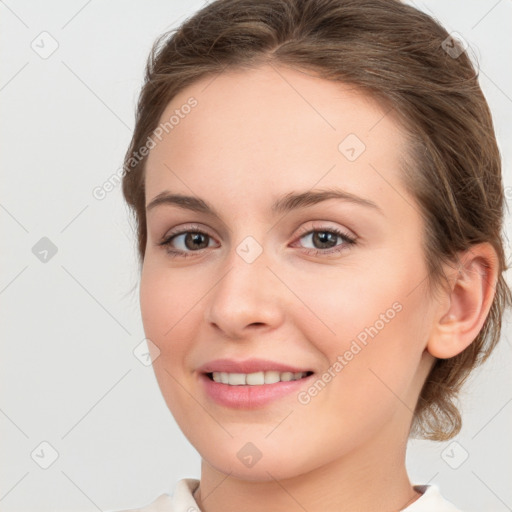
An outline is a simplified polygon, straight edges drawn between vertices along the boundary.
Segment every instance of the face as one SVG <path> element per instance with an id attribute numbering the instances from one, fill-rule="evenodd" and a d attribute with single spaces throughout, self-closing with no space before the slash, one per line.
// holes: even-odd
<path id="1" fill-rule="evenodd" d="M 181 429 L 210 467 L 248 480 L 286 478 L 332 463 L 353 453 L 377 455 L 403 442 L 421 386 L 433 360 L 426 350 L 434 307 L 426 292 L 427 269 L 421 246 L 423 223 L 416 203 L 400 182 L 400 159 L 406 150 L 402 132 L 391 113 L 354 88 L 283 67 L 262 66 L 257 69 L 234 71 L 196 82 L 174 98 L 161 118 L 162 124 L 174 116 L 171 127 L 150 151 L 146 166 L 147 244 L 141 279 L 140 295 L 143 324 L 154 358 L 153 366 L 164 398 Z M 172 199 L 169 195 L 192 196 L 194 200 Z M 229 360 L 223 367 L 218 359 Z"/>

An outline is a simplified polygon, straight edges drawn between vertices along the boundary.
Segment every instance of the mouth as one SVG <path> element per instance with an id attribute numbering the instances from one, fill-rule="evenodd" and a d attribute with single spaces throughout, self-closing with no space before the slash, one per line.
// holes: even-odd
<path id="1" fill-rule="evenodd" d="M 314 373 L 313 371 L 297 372 L 281 372 L 274 370 L 262 371 L 251 373 L 210 372 L 204 374 L 212 381 L 218 383 L 225 384 L 229 386 L 260 386 L 282 382 L 289 382 L 304 379 L 310 376 Z"/>
<path id="2" fill-rule="evenodd" d="M 199 374 L 203 389 L 208 397 L 219 405 L 227 408 L 251 410 L 263 408 L 281 399 L 292 396 L 311 383 L 315 372 L 286 365 L 278 364 L 270 366 L 266 364 L 267 368 L 275 368 L 271 370 L 252 368 L 256 364 L 247 364 L 249 373 L 240 373 L 240 364 L 222 364 L 216 363 L 216 367 L 225 366 L 221 368 L 204 368 Z M 230 371 L 212 371 L 217 370 L 232 370 Z"/>

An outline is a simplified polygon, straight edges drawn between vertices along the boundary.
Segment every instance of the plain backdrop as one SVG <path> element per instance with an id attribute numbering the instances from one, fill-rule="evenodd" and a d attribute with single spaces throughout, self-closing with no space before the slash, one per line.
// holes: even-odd
<path id="1" fill-rule="evenodd" d="M 1 242 L 0 307 L 2 340 L 0 362 L 0 510 L 4 512 L 45 512 L 114 510 L 143 506 L 173 488 L 179 478 L 199 477 L 200 458 L 176 425 L 163 400 L 151 368 L 137 358 L 144 335 L 139 310 L 135 236 L 119 185 L 100 201 L 91 192 L 119 170 L 134 126 L 134 111 L 148 51 L 157 36 L 181 22 L 204 4 L 200 1 L 154 0 L 150 1 L 94 0 L 52 1 L 0 0 L 1 45 L 0 78 L 2 185 L 0 199 Z M 512 393 L 510 324 L 506 321 L 500 346 L 487 364 L 470 379 L 462 398 L 464 428 L 455 440 L 444 443 L 411 441 L 407 461 L 412 483 L 436 483 L 445 496 L 467 512 L 502 512 L 512 510 L 512 428 Z M 439 19 L 450 32 L 456 31 L 470 44 L 470 54 L 478 63 L 481 85 L 492 110 L 503 159 L 506 190 L 511 198 L 512 114 L 512 3 L 507 0 L 416 1 L 415 6 Z M 512 234 L 507 217 L 507 239 Z"/>

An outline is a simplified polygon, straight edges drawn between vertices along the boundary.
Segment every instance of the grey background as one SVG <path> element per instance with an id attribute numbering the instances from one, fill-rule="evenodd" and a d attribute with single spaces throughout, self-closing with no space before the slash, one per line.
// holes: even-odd
<path id="1" fill-rule="evenodd" d="M 102 200 L 95 199 L 91 192 L 119 170 L 133 129 L 135 100 L 141 85 L 146 57 L 155 38 L 203 6 L 202 1 L 51 1 L 47 2 L 0 0 L 0 35 L 3 53 L 0 62 L 0 107 L 2 148 L 0 306 L 2 340 L 0 362 L 0 511 L 18 512 L 115 510 L 145 505 L 162 493 L 171 491 L 178 479 L 199 476 L 199 457 L 177 427 L 164 402 L 150 366 L 146 366 L 132 353 L 144 338 L 138 302 L 135 236 L 118 185 Z M 436 483 L 446 497 L 466 511 L 504 512 L 512 509 L 512 445 L 510 441 L 512 410 L 510 319 L 507 315 L 502 342 L 488 363 L 470 379 L 463 397 L 463 430 L 455 440 L 445 443 L 411 441 L 407 461 L 412 483 Z M 512 198 L 511 177 L 512 134 L 511 1 L 441 1 L 427 0 L 414 5 L 438 18 L 450 32 L 455 30 L 466 39 L 479 66 L 482 87 L 492 109 L 503 159 L 508 198 Z M 53 54 L 40 56 L 53 45 L 59 45 Z M 512 239 L 511 223 L 507 218 L 507 237 Z"/>

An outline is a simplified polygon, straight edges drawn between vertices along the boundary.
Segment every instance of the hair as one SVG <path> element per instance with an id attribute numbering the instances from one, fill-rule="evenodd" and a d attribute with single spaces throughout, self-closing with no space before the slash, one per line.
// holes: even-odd
<path id="1" fill-rule="evenodd" d="M 424 222 L 423 248 L 428 272 L 428 290 L 435 291 L 446 279 L 442 264 L 457 262 L 458 254 L 481 242 L 489 242 L 497 253 L 499 268 L 493 301 L 483 327 L 475 339 L 464 351 L 452 358 L 436 359 L 420 392 L 411 425 L 410 436 L 439 441 L 450 439 L 459 433 L 463 422 L 456 403 L 461 387 L 473 369 L 485 361 L 499 341 L 503 313 L 512 303 L 512 295 L 503 275 L 507 267 L 502 236 L 505 200 L 501 174 L 501 160 L 490 111 L 478 82 L 478 74 L 467 54 L 432 17 L 397 0 L 217 0 L 205 6 L 180 26 L 161 35 L 154 43 L 147 61 L 144 82 L 138 100 L 134 133 L 124 160 L 123 195 L 135 218 L 137 228 L 139 265 L 143 264 L 147 239 L 145 208 L 145 156 L 140 159 L 139 152 L 157 127 L 164 110 L 177 93 L 198 80 L 231 69 L 249 68 L 272 63 L 314 73 L 319 77 L 352 85 L 393 111 L 407 136 L 407 149 L 403 159 L 401 178 L 407 190 L 415 197 Z M 463 52 L 449 52 L 450 46 Z"/>

